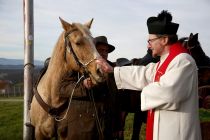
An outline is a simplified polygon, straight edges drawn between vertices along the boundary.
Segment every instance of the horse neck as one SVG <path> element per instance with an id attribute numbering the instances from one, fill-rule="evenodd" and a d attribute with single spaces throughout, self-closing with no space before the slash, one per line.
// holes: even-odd
<path id="1" fill-rule="evenodd" d="M 206 55 L 200 55 L 202 56 L 193 57 L 195 60 L 198 67 L 206 66 L 210 66 L 210 58 Z"/>
<path id="2" fill-rule="evenodd" d="M 57 105 L 58 103 L 62 103 L 60 102 L 59 93 L 60 93 L 59 88 L 60 83 L 62 79 L 66 73 L 71 72 L 71 70 L 65 61 L 65 48 L 63 39 L 62 35 L 61 35 L 52 54 L 47 71 L 46 72 L 42 78 L 38 86 L 38 89 L 41 95 L 42 93 L 44 97 L 47 101 L 47 102 L 52 104 L 53 105 Z M 71 62 L 68 62 L 68 65 L 71 65 Z M 52 99 L 54 100 L 51 100 Z"/>
<path id="3" fill-rule="evenodd" d="M 67 66 L 65 55 L 66 55 L 65 52 L 66 50 L 65 45 L 63 40 L 63 36 L 62 34 L 59 38 L 59 40 L 57 41 L 55 49 L 53 51 L 49 65 L 48 71 L 47 72 L 48 74 L 52 74 L 54 78 L 56 78 L 58 81 L 61 76 L 62 76 L 68 71 Z"/>
<path id="4" fill-rule="evenodd" d="M 197 49 L 192 49 L 190 52 L 192 56 L 195 60 L 197 65 L 200 66 L 207 65 L 206 61 L 208 58 L 208 66 L 209 64 L 209 59 L 207 55 L 206 57 L 206 55 L 202 48 L 200 47 L 202 46 L 197 46 Z"/>
<path id="5" fill-rule="evenodd" d="M 192 53 L 199 54 L 201 56 L 206 56 L 206 55 L 202 48 L 200 47 L 202 46 L 197 46 L 197 49 L 192 49 Z"/>

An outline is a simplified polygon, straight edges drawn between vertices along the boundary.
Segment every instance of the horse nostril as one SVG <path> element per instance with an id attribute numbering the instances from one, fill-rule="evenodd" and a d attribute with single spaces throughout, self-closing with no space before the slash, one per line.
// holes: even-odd
<path id="1" fill-rule="evenodd" d="M 96 71 L 99 76 L 101 77 L 105 76 L 103 74 L 103 71 L 99 68 L 98 67 Z"/>
<path id="2" fill-rule="evenodd" d="M 98 67 L 96 71 L 98 75 L 101 75 L 101 71 Z"/>

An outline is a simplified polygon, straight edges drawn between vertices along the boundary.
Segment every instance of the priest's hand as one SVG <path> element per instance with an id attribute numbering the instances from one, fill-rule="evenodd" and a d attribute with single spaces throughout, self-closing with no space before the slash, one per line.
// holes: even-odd
<path id="1" fill-rule="evenodd" d="M 101 70 L 106 73 L 111 73 L 115 70 L 114 69 L 111 65 L 108 64 L 106 60 L 102 58 L 98 58 L 96 61 L 96 63 L 100 65 Z"/>

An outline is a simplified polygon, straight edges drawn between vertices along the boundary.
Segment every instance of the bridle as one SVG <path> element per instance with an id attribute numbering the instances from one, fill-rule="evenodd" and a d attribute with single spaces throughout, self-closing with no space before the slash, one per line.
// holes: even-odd
<path id="1" fill-rule="evenodd" d="M 65 56 L 65 60 L 67 63 L 66 52 L 67 49 L 67 53 L 68 52 L 72 54 L 75 61 L 79 67 L 84 69 L 86 73 L 90 73 L 87 68 L 88 65 L 92 62 L 96 60 L 96 57 L 85 63 L 81 62 L 77 56 L 74 50 L 73 49 L 72 45 L 68 38 L 73 32 L 78 31 L 78 29 L 73 29 L 67 32 L 65 32 L 64 37 L 65 49 L 66 47 L 64 58 Z"/>
<path id="2" fill-rule="evenodd" d="M 84 79 L 86 77 L 88 77 L 88 73 L 90 76 L 91 74 L 87 68 L 87 67 L 89 64 L 97 59 L 97 57 L 96 57 L 85 63 L 81 62 L 74 51 L 71 43 L 68 38 L 73 32 L 79 30 L 77 29 L 72 29 L 71 31 L 65 32 L 64 37 L 65 49 L 66 47 L 65 54 L 65 60 L 67 63 L 66 53 L 66 49 L 68 53 L 72 53 L 74 59 L 79 67 L 84 69 L 85 73 L 83 73 L 83 76 L 79 78 L 79 81 L 78 79 L 77 83 L 74 88 L 75 88 L 82 78 L 84 75 Z M 90 94 L 91 92 L 90 97 L 93 102 L 94 107 L 97 119 L 96 118 L 100 135 L 102 135 L 103 138 L 103 134 L 99 120 L 98 115 L 96 108 L 94 99 L 93 95 L 92 90 L 89 90 Z M 70 100 L 67 110 L 66 114 L 67 114 L 71 101 L 73 93 L 74 93 L 74 89 L 73 89 Z M 55 118 L 58 122 L 60 120 Z M 64 116 L 62 119 L 60 119 L 61 120 L 65 118 Z M 94 79 L 94 76 L 93 77 Z"/>
<path id="3" fill-rule="evenodd" d="M 196 45 L 189 46 L 189 38 L 184 38 L 183 41 L 183 43 L 182 43 L 184 47 L 188 50 L 190 54 L 192 54 L 191 51 L 194 47 L 195 48 Z"/>

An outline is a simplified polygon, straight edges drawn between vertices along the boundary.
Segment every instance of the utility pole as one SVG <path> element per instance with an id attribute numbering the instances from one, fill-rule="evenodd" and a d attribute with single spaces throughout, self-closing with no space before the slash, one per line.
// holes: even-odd
<path id="1" fill-rule="evenodd" d="M 30 119 L 29 112 L 31 100 L 33 89 L 33 79 L 34 61 L 34 23 L 33 18 L 34 20 L 33 11 L 33 0 L 23 0 L 23 8 L 24 26 L 24 110 L 23 133 L 23 140 L 32 140 L 33 138 L 33 130 L 30 124 Z"/>

